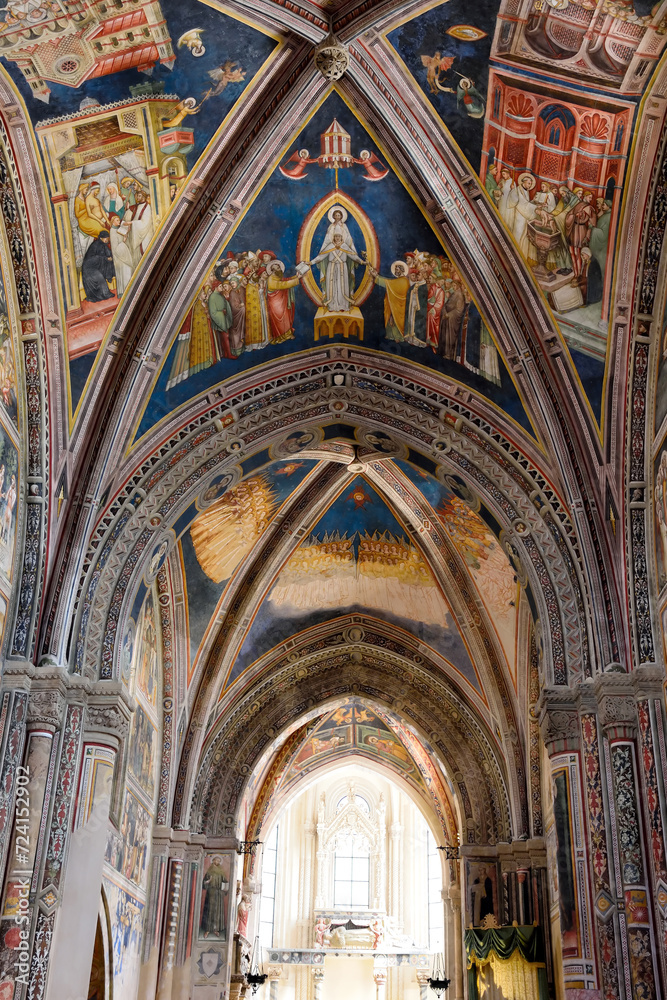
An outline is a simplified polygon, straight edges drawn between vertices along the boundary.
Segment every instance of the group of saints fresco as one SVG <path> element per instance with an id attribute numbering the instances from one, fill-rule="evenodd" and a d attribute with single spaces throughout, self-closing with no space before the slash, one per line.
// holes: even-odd
<path id="1" fill-rule="evenodd" d="M 383 276 L 359 255 L 344 219 L 347 213 L 338 206 L 329 212 L 330 224 L 317 257 L 297 264 L 295 275 L 286 276 L 284 263 L 270 250 L 227 252 L 204 284 L 191 311 L 172 365 L 168 386 L 220 360 L 237 358 L 245 351 L 256 350 L 294 338 L 295 291 L 307 267 L 318 266 L 322 308 L 329 313 L 349 313 L 355 304 L 356 268 L 367 267 L 376 283 L 385 289 L 385 322 L 387 339 L 433 350 L 445 357 L 454 358 L 460 328 L 470 297 L 464 288 L 460 276 L 447 257 L 417 250 L 406 253 L 404 260 L 397 260 L 391 265 L 390 276 Z"/>

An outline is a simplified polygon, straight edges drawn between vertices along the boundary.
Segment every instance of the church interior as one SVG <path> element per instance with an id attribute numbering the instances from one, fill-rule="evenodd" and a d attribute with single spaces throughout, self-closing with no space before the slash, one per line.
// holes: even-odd
<path id="1" fill-rule="evenodd" d="M 667 0 L 398 0 L 6 0 L 0 25 L 0 1000 L 657 1000 L 667 996 L 667 252 Z"/>

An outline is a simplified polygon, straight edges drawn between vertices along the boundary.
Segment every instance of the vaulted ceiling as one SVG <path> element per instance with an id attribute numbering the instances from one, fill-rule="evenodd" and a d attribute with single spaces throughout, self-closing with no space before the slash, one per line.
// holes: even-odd
<path id="1" fill-rule="evenodd" d="M 475 745 L 466 776 L 471 824 L 488 837 L 528 831 L 528 708 L 540 683 L 571 685 L 613 664 L 654 658 L 651 617 L 631 589 L 647 593 L 646 553 L 626 542 L 626 480 L 646 489 L 640 458 L 648 364 L 636 345 L 649 344 L 664 226 L 653 221 L 666 87 L 667 3 L 487 0 L 473 9 L 458 0 L 443 3 L 123 2 L 108 10 L 85 3 L 78 19 L 61 2 L 9 4 L 0 28 L 6 177 L 30 259 L 18 261 L 10 230 L 3 260 L 9 321 L 21 324 L 22 344 L 43 344 L 35 364 L 44 388 L 40 418 L 5 392 L 7 450 L 41 420 L 48 429 L 28 467 L 33 501 L 20 516 L 41 543 L 16 557 L 13 636 L 12 655 L 61 663 L 91 679 L 121 679 L 152 591 L 171 618 L 174 677 L 169 711 L 178 747 L 172 819 L 184 822 L 191 806 L 201 826 L 222 831 L 239 787 L 213 790 L 202 764 L 254 731 L 247 722 L 270 677 L 314 689 L 274 706 L 276 732 L 295 714 L 357 695 L 362 677 L 375 713 L 411 697 L 422 745 L 437 728 L 427 703 L 436 693 L 452 725 L 437 753 L 454 769 L 464 741 Z M 327 44 L 346 65 L 335 81 L 319 70 Z M 317 677 L 328 661 L 341 684 Z"/>

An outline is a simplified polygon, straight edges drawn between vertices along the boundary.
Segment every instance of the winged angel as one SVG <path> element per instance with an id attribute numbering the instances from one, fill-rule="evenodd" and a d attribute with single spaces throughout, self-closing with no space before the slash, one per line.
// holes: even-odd
<path id="1" fill-rule="evenodd" d="M 191 530 L 191 536 L 196 556 L 201 568 L 212 581 L 219 583 L 230 578 L 235 569 L 249 553 L 267 526 L 277 506 L 276 496 L 266 476 L 259 475 L 241 482 L 204 510 L 194 521 Z"/>
<path id="2" fill-rule="evenodd" d="M 432 56 L 422 55 L 421 57 L 423 66 L 427 69 L 427 80 L 431 93 L 436 94 L 440 91 L 444 92 L 455 93 L 454 88 L 447 86 L 443 86 L 440 81 L 440 74 L 447 72 L 452 67 L 455 57 L 442 56 L 439 50 Z"/>

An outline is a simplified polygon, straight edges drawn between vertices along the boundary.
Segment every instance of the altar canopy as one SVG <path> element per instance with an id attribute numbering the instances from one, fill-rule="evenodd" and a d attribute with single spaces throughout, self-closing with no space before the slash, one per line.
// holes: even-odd
<path id="1" fill-rule="evenodd" d="M 485 930 L 471 929 L 465 931 L 465 942 L 468 966 L 468 997 L 472 1000 L 543 1000 L 548 1000 L 548 989 L 543 944 L 540 928 L 532 926 L 512 926 Z"/>

